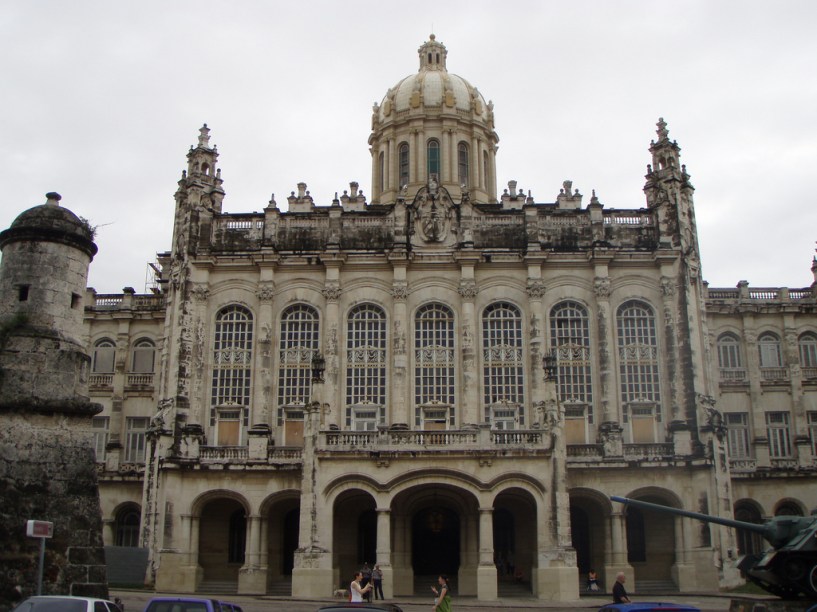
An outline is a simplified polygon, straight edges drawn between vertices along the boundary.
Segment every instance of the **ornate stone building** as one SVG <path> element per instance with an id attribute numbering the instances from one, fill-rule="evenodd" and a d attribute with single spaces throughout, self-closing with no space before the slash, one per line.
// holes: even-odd
<path id="1" fill-rule="evenodd" d="M 327 205 L 316 205 L 303 183 L 281 209 L 273 198 L 262 213 L 226 214 L 218 154 L 205 124 L 178 183 L 172 249 L 159 255 L 156 289 L 148 294 L 99 295 L 89 289 L 85 308 L 93 399 L 105 408 L 93 421 L 107 544 L 149 548 L 148 580 L 161 590 L 235 589 L 240 592 L 330 596 L 364 561 L 380 563 L 388 596 L 426 592 L 430 575 L 449 573 L 459 594 L 490 600 L 510 587 L 518 567 L 524 587 L 542 599 L 576 599 L 584 573 L 594 567 L 607 585 L 623 570 L 639 589 L 670 583 L 682 591 L 712 589 L 738 579 L 732 561 L 760 544 L 725 528 L 620 507 L 608 496 L 621 495 L 717 515 L 755 520 L 777 513 L 806 513 L 813 500 L 817 425 L 817 322 L 814 289 L 709 289 L 702 280 L 690 178 L 662 119 L 650 147 L 643 208 L 612 208 L 583 195 L 566 180 L 555 202 L 537 203 L 513 184 L 496 198 L 494 107 L 466 80 L 447 71 L 447 49 L 432 37 L 419 48 L 420 71 L 398 82 L 372 111 L 372 195 L 369 201 L 355 185 Z"/>

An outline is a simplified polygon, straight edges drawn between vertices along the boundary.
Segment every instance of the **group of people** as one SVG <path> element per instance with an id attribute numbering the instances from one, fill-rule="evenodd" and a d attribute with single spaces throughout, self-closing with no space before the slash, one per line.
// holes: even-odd
<path id="1" fill-rule="evenodd" d="M 353 580 L 350 585 L 350 601 L 354 603 L 366 601 L 371 602 L 373 592 L 375 599 L 385 599 L 383 594 L 382 583 L 383 573 L 378 564 L 375 564 L 371 569 L 366 561 L 363 568 L 356 573 Z"/>
<path id="2" fill-rule="evenodd" d="M 383 575 L 377 563 L 370 570 L 368 563 L 364 563 L 364 567 L 355 573 L 349 589 L 351 603 L 361 603 L 365 601 L 371 601 L 371 593 L 374 592 L 375 599 L 384 599 L 382 587 L 382 579 Z M 438 580 L 438 585 L 432 585 L 431 589 L 435 597 L 432 612 L 451 612 L 451 599 L 449 590 L 448 579 L 447 575 L 439 575 Z"/>

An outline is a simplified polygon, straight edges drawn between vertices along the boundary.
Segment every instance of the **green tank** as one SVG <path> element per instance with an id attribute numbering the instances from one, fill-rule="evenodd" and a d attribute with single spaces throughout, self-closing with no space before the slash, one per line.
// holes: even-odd
<path id="1" fill-rule="evenodd" d="M 774 517 L 762 524 L 758 524 L 728 519 L 632 499 L 615 496 L 611 496 L 611 500 L 642 509 L 673 514 L 757 533 L 772 546 L 761 555 L 744 555 L 739 558 L 737 567 L 741 570 L 747 579 L 769 592 L 784 599 L 808 598 L 817 601 L 817 517 L 785 516 Z"/>

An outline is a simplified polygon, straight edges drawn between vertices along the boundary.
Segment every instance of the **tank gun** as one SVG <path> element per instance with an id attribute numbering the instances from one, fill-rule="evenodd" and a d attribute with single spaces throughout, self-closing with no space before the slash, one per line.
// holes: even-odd
<path id="1" fill-rule="evenodd" d="M 705 522 L 718 524 L 759 534 L 772 547 L 762 555 L 745 555 L 738 560 L 738 567 L 749 580 L 777 596 L 788 599 L 804 596 L 817 600 L 817 517 L 785 516 L 774 517 L 762 524 L 750 523 L 617 496 L 610 496 L 612 501 L 642 509 L 688 517 Z"/>

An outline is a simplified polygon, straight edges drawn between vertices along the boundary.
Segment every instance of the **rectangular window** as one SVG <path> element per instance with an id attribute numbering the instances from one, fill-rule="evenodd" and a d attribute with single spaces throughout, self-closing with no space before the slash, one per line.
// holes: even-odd
<path id="1" fill-rule="evenodd" d="M 109 417 L 93 417 L 92 421 L 93 441 L 96 459 L 97 462 L 105 462 L 106 448 L 109 437 Z"/>
<path id="2" fill-rule="evenodd" d="M 126 436 L 125 459 L 125 463 L 145 463 L 146 449 L 146 431 L 149 425 L 150 418 L 140 417 L 132 417 L 126 419 Z"/>
<path id="3" fill-rule="evenodd" d="M 768 412 L 766 416 L 767 434 L 769 442 L 769 452 L 771 458 L 790 458 L 792 455 L 791 438 L 788 412 Z"/>
<path id="4" fill-rule="evenodd" d="M 725 416 L 728 435 L 728 444 L 730 457 L 735 458 L 747 458 L 750 456 L 749 447 L 749 438 L 748 417 L 748 413 L 726 413 Z"/>

